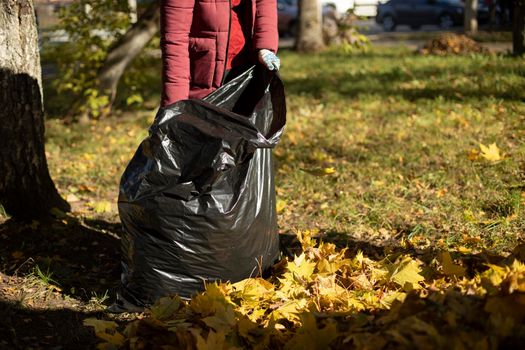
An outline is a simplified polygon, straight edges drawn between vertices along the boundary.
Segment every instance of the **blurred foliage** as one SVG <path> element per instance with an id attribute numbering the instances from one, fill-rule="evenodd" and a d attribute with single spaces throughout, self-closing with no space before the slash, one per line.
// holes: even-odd
<path id="1" fill-rule="evenodd" d="M 341 15 L 335 11 L 335 7 L 333 10 L 327 12 L 323 19 L 323 39 L 325 43 L 330 46 L 340 46 L 347 53 L 354 51 L 367 51 L 370 47 L 370 43 L 369 39 L 358 31 L 355 25 L 358 18 L 353 13 L 349 12 Z"/>
<path id="2" fill-rule="evenodd" d="M 67 41 L 63 43 L 54 43 L 51 36 L 44 39 L 42 58 L 43 62 L 54 64 L 58 69 L 58 75 L 47 87 L 52 89 L 50 96 L 57 98 L 51 104 L 51 114 L 83 115 L 96 118 L 106 111 L 109 103 L 109 97 L 100 94 L 97 88 L 97 74 L 104 63 L 110 49 L 126 31 L 131 26 L 129 13 L 128 2 L 124 0 L 97 0 L 93 1 L 79 0 L 60 10 L 60 24 L 52 29 L 67 37 Z M 132 90 L 144 82 L 139 69 L 135 69 L 128 72 L 123 78 L 123 84 Z M 130 97 L 121 102 L 132 104 L 142 101 L 142 96 L 132 93 Z M 159 40 L 153 40 L 150 45 L 158 47 Z"/>

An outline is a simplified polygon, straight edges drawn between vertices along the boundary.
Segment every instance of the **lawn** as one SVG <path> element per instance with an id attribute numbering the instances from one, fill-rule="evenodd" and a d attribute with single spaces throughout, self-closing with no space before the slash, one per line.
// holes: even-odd
<path id="1" fill-rule="evenodd" d="M 287 50 L 282 53 L 283 66 L 282 73 L 288 96 L 288 122 L 283 140 L 274 152 L 278 161 L 276 176 L 282 232 L 316 228 L 319 232 L 376 244 L 393 243 L 404 237 L 422 244 L 439 244 L 450 247 L 464 246 L 465 241 L 473 248 L 489 248 L 499 251 L 511 248 L 524 230 L 523 212 L 525 168 L 525 66 L 522 60 L 495 56 L 449 57 L 424 57 L 400 48 L 350 54 L 335 50 L 305 58 Z M 97 211 L 114 212 L 119 177 L 141 139 L 145 137 L 155 110 L 124 113 L 119 119 L 96 121 L 89 125 L 64 125 L 58 120 L 47 121 L 48 155 L 53 177 L 65 195 L 70 194 L 86 201 Z M 493 143 L 500 149 L 502 160 L 489 162 L 479 155 L 480 144 L 488 145 Z M 334 173 L 318 176 L 326 168 L 334 168 Z"/>
<path id="2" fill-rule="evenodd" d="M 298 232 L 348 247 L 347 256 L 354 258 L 358 251 L 378 262 L 393 251 L 422 261 L 430 269 L 438 252 L 447 251 L 467 271 L 472 282 L 459 283 L 454 273 L 445 273 L 446 285 L 472 283 L 476 274 L 488 268 L 483 263 L 510 264 L 505 260 L 525 236 L 525 65 L 523 59 L 492 55 L 457 57 L 420 56 L 402 47 L 350 53 L 338 49 L 307 56 L 288 51 L 281 51 L 282 75 L 287 91 L 288 121 L 284 136 L 274 153 L 277 161 L 276 176 L 280 233 L 288 237 Z M 57 118 L 47 120 L 47 154 L 51 174 L 61 192 L 74 207 L 70 215 L 57 214 L 58 220 L 50 226 L 35 222 L 26 225 L 6 224 L 0 227 L 1 304 L 10 316 L 4 322 L 7 329 L 20 331 L 19 344 L 74 344 L 93 337 L 81 324 L 86 315 L 107 318 L 100 311 L 114 296 L 113 289 L 118 278 L 118 215 L 116 209 L 119 177 L 152 122 L 155 109 L 116 111 L 112 117 L 83 124 L 65 124 Z M 158 68 L 152 66 L 143 73 L 158 83 Z M 388 266 L 365 261 L 362 265 L 374 271 Z M 70 320 L 69 333 L 56 330 L 64 319 Z M 423 290 L 430 292 L 442 288 L 429 281 Z M 329 326 L 318 319 L 318 332 L 329 331 Z M 302 318 L 289 323 L 306 325 L 310 319 Z M 406 285 L 381 290 L 408 291 Z M 32 326 L 37 316 L 44 320 L 39 327 Z M 494 145 L 489 153 L 482 153 L 482 146 Z M 365 338 L 349 339 L 358 347 Z M 13 335 L 13 331 L 6 331 L 1 341 Z M 123 316 L 115 320 L 124 324 L 128 319 Z M 373 307 L 383 310 L 391 306 L 387 304 Z M 314 249 L 303 240 L 303 249 Z M 356 310 L 370 312 L 367 306 Z M 301 344 L 296 336 L 294 345 Z"/>

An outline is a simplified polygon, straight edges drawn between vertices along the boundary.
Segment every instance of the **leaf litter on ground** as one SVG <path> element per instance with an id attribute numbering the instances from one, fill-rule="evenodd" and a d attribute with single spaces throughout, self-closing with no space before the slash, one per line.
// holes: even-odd
<path id="1" fill-rule="evenodd" d="M 251 278 L 235 283 L 209 284 L 205 291 L 186 301 L 174 295 L 162 298 L 146 312 L 145 317 L 131 322 L 124 329 L 117 330 L 116 323 L 93 319 L 86 320 L 85 324 L 93 327 L 97 336 L 103 341 L 98 348 L 157 349 L 185 348 L 190 349 L 322 349 L 331 348 L 386 349 L 411 347 L 416 348 L 470 348 L 493 349 L 521 344 L 525 339 L 525 264 L 511 255 L 497 264 L 481 264 L 472 270 L 452 258 L 455 252 L 440 251 L 429 263 L 407 254 L 393 253 L 380 260 L 369 259 L 360 252 L 351 256 L 349 250 L 312 238 L 313 231 L 298 232 L 298 237 L 303 251 L 292 259 L 285 259 L 268 279 Z"/>

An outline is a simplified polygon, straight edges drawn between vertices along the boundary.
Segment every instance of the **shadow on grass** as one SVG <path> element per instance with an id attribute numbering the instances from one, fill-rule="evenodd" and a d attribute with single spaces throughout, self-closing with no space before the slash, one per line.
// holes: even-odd
<path id="1" fill-rule="evenodd" d="M 0 349 L 95 349 L 97 341 L 91 329 L 82 325 L 83 320 L 89 317 L 98 317 L 100 314 L 78 311 L 71 309 L 44 309 L 40 310 L 28 309 L 14 303 L 0 300 L 0 344 Z"/>
<path id="2" fill-rule="evenodd" d="M 93 297 L 99 298 L 111 292 L 118 284 L 120 269 L 120 247 L 118 235 L 120 231 L 120 225 L 98 220 L 89 220 L 83 223 L 72 217 L 67 216 L 63 219 L 46 222 L 40 222 L 26 223 L 9 220 L 0 226 L 0 270 L 8 276 L 24 277 L 31 275 L 41 279 L 50 278 L 52 284 L 57 284 L 65 295 L 84 301 L 88 301 Z"/>
<path id="3" fill-rule="evenodd" d="M 476 77 L 482 74 L 488 76 L 492 75 L 501 78 L 507 75 L 510 80 L 525 76 L 525 70 L 517 72 L 502 71 L 496 67 L 477 67 L 473 64 L 468 66 L 455 66 L 451 63 L 445 69 L 429 65 L 418 68 L 410 68 L 406 71 L 398 66 L 394 66 L 389 70 L 376 72 L 370 69 L 361 69 L 355 72 L 323 72 L 323 74 L 311 74 L 307 77 L 286 80 L 286 86 L 288 94 L 305 94 L 315 98 L 324 98 L 326 93 L 334 94 L 336 98 L 340 99 L 357 97 L 362 94 L 371 95 L 379 95 L 384 97 L 399 96 L 409 101 L 414 101 L 424 99 L 435 99 L 439 97 L 449 100 L 459 102 L 470 99 L 481 100 L 487 98 L 492 98 L 510 101 L 525 101 L 525 84 L 519 83 L 523 88 L 518 88 L 514 84 L 489 87 L 472 82 L 472 77 Z M 366 60 L 370 58 L 377 58 L 378 54 L 363 54 L 340 59 Z M 463 77 L 470 82 L 457 86 L 453 85 L 452 79 Z M 398 86 L 402 83 L 415 82 L 414 86 Z M 395 55 L 386 55 L 385 58 L 400 59 Z M 363 62 L 355 65 L 363 68 Z M 417 86 L 417 82 L 423 82 L 422 86 Z M 494 86 L 501 81 L 494 81 Z M 428 80 L 431 78 L 436 81 Z"/>

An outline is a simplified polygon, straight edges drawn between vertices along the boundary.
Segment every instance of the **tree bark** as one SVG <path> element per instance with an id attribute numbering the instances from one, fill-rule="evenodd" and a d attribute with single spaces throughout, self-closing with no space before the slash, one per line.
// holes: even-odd
<path id="1" fill-rule="evenodd" d="M 130 21 L 132 24 L 136 23 L 138 19 L 137 16 L 137 0 L 128 0 L 128 5 L 130 12 Z"/>
<path id="2" fill-rule="evenodd" d="M 104 64 L 101 68 L 98 75 L 99 89 L 100 95 L 106 95 L 110 97 L 111 105 L 114 100 L 117 92 L 118 83 L 126 68 L 141 51 L 159 30 L 160 12 L 160 1 L 154 1 L 139 18 L 137 22 L 132 26 L 110 50 Z"/>
<path id="3" fill-rule="evenodd" d="M 15 218 L 29 219 L 47 216 L 53 207 L 66 211 L 70 209 L 69 204 L 60 197 L 49 174 L 45 155 L 44 140 L 44 118 L 42 98 L 41 70 L 35 14 L 32 0 L 2 0 L 0 7 L 0 174 L 0 202 L 8 214 Z"/>
<path id="4" fill-rule="evenodd" d="M 477 13 L 478 1 L 479 0 L 466 0 L 465 3 L 464 26 L 464 28 L 465 32 L 470 33 L 476 33 L 478 29 Z"/>
<path id="5" fill-rule="evenodd" d="M 521 55 L 525 54 L 525 0 L 514 0 L 513 23 L 513 53 L 516 55 Z"/>
<path id="6" fill-rule="evenodd" d="M 296 50 L 300 52 L 317 52 L 323 49 L 324 45 L 322 31 L 322 19 L 321 4 L 319 0 L 299 0 L 299 23 L 298 34 L 296 42 Z"/>

